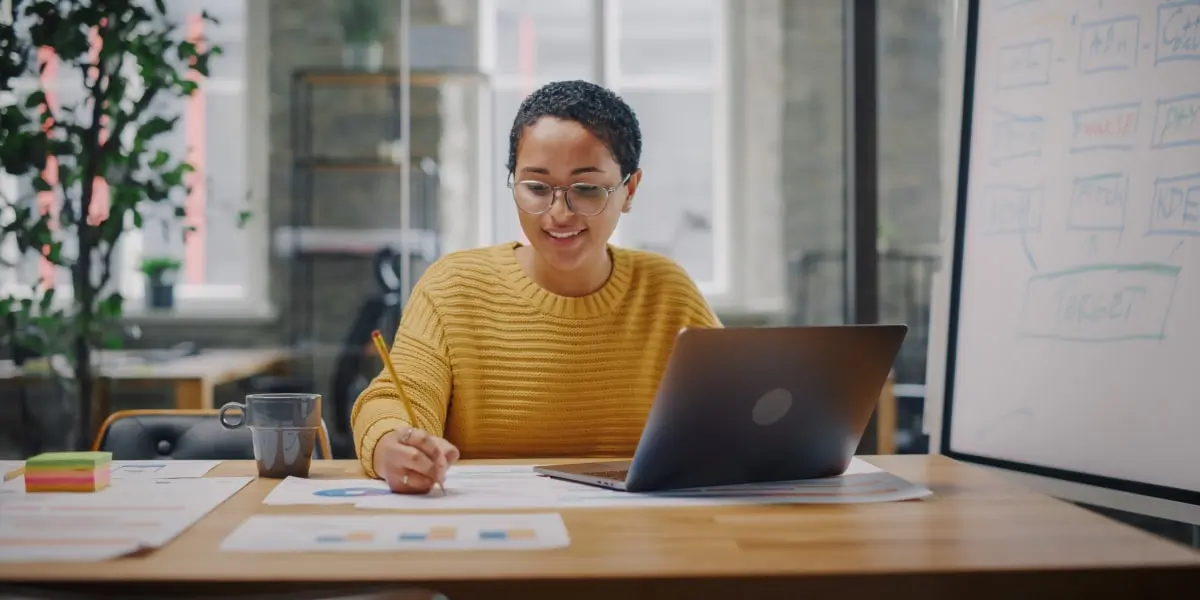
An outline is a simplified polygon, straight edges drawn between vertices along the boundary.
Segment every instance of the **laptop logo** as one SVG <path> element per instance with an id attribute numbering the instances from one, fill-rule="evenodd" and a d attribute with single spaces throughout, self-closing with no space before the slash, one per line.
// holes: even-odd
<path id="1" fill-rule="evenodd" d="M 752 411 L 752 418 L 755 423 L 761 426 L 769 426 L 781 420 L 791 408 L 793 401 L 792 395 L 787 389 L 778 388 L 768 392 L 757 400 Z"/>

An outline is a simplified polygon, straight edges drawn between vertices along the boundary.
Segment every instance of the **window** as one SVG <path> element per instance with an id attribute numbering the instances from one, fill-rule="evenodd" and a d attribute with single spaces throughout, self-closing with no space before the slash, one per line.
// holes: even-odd
<path id="1" fill-rule="evenodd" d="M 254 9 L 256 26 L 266 31 L 265 12 L 260 16 L 247 0 L 176 0 L 166 3 L 169 19 L 180 25 L 181 35 L 221 46 L 223 52 L 211 61 L 210 76 L 190 98 L 160 98 L 150 110 L 181 117 L 176 128 L 155 141 L 176 158 L 186 158 L 196 169 L 190 182 L 193 190 L 180 200 L 188 212 L 182 224 L 168 205 L 143 211 L 143 228 L 134 228 L 131 219 L 114 256 L 114 279 L 131 313 L 138 313 L 145 298 L 145 279 L 139 268 L 143 257 L 172 257 L 183 262 L 176 282 L 177 313 L 251 314 L 265 312 L 266 287 L 258 283 L 265 275 L 267 259 L 265 237 L 265 198 L 256 198 L 249 191 L 258 188 L 252 168 L 265 168 L 265 157 L 251 156 L 251 136 L 265 134 L 265 124 L 258 126 L 248 120 L 248 69 L 253 67 L 248 47 L 248 12 Z M 83 91 L 80 76 L 59 68 L 54 54 L 43 51 L 39 56 L 47 65 L 39 81 L 54 105 L 75 105 Z M 40 279 L 52 281 L 61 298 L 71 287 L 70 277 L 64 268 L 57 275 L 37 256 L 21 256 L 14 277 L 5 277 L 11 288 L 28 289 Z M 7 175 L 0 177 L 0 190 L 54 211 L 54 197 L 49 193 L 34 195 L 29 181 L 18 181 Z M 97 193 L 93 215 L 103 218 L 107 199 L 102 190 Z M 206 23 L 199 17 L 205 10 L 220 23 Z M 241 227 L 240 214 L 249 209 L 250 222 Z M 16 248 L 5 248 L 10 259 Z"/>
<path id="2" fill-rule="evenodd" d="M 480 65 L 493 81 L 490 134 L 493 151 L 482 189 L 492 190 L 490 211 L 484 204 L 483 244 L 522 238 L 517 218 L 505 184 L 509 129 L 521 101 L 536 88 L 555 79 L 587 79 L 620 93 L 638 115 L 644 138 L 642 160 L 644 175 L 634 210 L 623 219 L 613 241 L 624 246 L 661 252 L 682 264 L 708 297 L 728 294 L 730 253 L 727 181 L 730 165 L 726 141 L 728 132 L 726 0 L 485 0 L 481 5 Z"/>

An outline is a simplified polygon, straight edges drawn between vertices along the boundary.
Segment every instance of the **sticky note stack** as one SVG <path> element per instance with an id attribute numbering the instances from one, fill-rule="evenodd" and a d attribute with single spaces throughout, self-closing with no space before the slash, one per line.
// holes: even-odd
<path id="1" fill-rule="evenodd" d="M 26 460 L 24 476 L 26 492 L 95 492 L 107 487 L 110 481 L 111 452 L 54 452 L 40 454 Z"/>

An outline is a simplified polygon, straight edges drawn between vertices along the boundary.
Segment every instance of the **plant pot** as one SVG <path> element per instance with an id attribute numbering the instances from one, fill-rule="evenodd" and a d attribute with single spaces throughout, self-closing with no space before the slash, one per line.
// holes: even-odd
<path id="1" fill-rule="evenodd" d="M 170 309 L 174 307 L 174 285 L 160 281 L 153 281 L 147 282 L 147 289 L 146 296 L 148 300 L 148 306 L 153 309 Z"/>
<path id="2" fill-rule="evenodd" d="M 374 72 L 381 70 L 383 59 L 383 45 L 377 41 L 370 42 L 347 42 L 343 50 L 343 64 L 346 68 Z"/>

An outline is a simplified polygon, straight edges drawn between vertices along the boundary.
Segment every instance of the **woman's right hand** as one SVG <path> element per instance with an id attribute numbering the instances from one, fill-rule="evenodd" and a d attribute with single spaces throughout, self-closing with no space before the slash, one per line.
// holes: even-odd
<path id="1" fill-rule="evenodd" d="M 388 485 L 391 490 L 396 493 L 417 494 L 429 492 L 435 484 L 443 484 L 450 465 L 459 459 L 459 450 L 446 440 L 416 428 L 402 426 L 383 436 L 376 446 L 373 459 L 375 471 Z"/>

